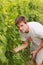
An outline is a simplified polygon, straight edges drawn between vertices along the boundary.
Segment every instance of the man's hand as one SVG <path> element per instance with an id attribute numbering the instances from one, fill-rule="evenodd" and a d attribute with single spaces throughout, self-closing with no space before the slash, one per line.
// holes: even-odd
<path id="1" fill-rule="evenodd" d="M 19 49 L 18 47 L 15 48 L 11 50 L 7 50 L 9 51 L 7 52 L 16 53 L 20 50 Z"/>
<path id="2" fill-rule="evenodd" d="M 36 58 L 37 52 L 36 50 L 31 52 L 32 58 L 34 61 L 35 56 Z"/>
<path id="3" fill-rule="evenodd" d="M 12 50 L 16 53 L 20 50 L 19 47 L 17 47 Z"/>

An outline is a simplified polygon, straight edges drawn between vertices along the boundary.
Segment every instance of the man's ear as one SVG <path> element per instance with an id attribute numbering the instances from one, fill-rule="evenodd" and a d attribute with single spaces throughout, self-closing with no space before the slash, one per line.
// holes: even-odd
<path id="1" fill-rule="evenodd" d="M 27 22 L 23 22 L 26 24 L 27 24 Z"/>

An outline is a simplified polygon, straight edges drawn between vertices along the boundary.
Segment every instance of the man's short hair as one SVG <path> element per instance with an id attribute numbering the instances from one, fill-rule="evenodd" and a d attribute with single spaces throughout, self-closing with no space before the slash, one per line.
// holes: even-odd
<path id="1" fill-rule="evenodd" d="M 24 22 L 26 23 L 26 20 L 24 16 L 18 16 L 15 21 L 15 25 L 16 25 L 23 21 Z"/>

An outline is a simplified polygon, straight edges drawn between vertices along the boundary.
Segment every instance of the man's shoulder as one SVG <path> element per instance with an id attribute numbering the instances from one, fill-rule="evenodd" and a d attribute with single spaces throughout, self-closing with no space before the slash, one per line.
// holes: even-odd
<path id="1" fill-rule="evenodd" d="M 42 26 L 42 24 L 38 22 L 32 21 L 27 23 L 29 24 L 27 25 L 34 26 Z"/>
<path id="2" fill-rule="evenodd" d="M 39 24 L 41 23 L 34 21 L 30 21 L 32 22 L 28 22 L 28 24 Z"/>

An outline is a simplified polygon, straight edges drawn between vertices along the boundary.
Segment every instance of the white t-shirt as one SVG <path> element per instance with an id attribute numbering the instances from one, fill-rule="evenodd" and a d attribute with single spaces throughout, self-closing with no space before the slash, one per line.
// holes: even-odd
<path id="1" fill-rule="evenodd" d="M 26 24 L 30 25 L 29 26 L 29 32 L 27 33 L 21 33 L 20 31 L 20 36 L 22 41 L 26 41 L 27 39 L 28 38 L 31 43 L 32 41 L 31 46 L 31 48 L 32 46 L 35 50 L 41 42 L 41 38 L 43 38 L 43 25 L 37 22 L 30 22 Z"/>

